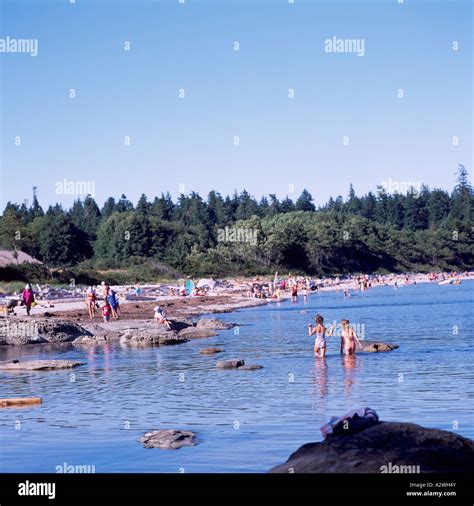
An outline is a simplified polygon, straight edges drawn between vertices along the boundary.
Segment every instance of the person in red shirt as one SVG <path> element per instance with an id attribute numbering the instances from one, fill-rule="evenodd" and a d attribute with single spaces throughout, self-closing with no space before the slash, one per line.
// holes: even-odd
<path id="1" fill-rule="evenodd" d="M 21 298 L 22 304 L 26 306 L 27 314 L 29 317 L 31 308 L 35 300 L 34 294 L 30 283 L 29 283 L 27 284 L 26 284 L 25 288 L 22 292 Z"/>

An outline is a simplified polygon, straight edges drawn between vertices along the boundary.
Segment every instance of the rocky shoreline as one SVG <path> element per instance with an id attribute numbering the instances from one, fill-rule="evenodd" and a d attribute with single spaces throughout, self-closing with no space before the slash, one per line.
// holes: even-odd
<path id="1" fill-rule="evenodd" d="M 168 299 L 159 303 L 165 311 L 172 325 L 172 331 L 164 325 L 157 325 L 152 318 L 155 302 L 140 302 L 124 304 L 121 308 L 121 318 L 105 323 L 98 317 L 90 321 L 85 311 L 79 309 L 60 311 L 56 306 L 54 314 L 46 311 L 32 317 L 10 317 L 0 321 L 0 346 L 15 345 L 70 343 L 79 345 L 100 344 L 112 341 L 120 341 L 121 343 L 170 345 L 186 342 L 192 339 L 214 337 L 218 331 L 231 328 L 237 324 L 228 324 L 213 318 L 192 319 L 207 314 L 230 312 L 239 309 L 265 304 L 268 301 L 232 296 L 222 296 L 218 297 L 199 297 L 192 299 Z"/>

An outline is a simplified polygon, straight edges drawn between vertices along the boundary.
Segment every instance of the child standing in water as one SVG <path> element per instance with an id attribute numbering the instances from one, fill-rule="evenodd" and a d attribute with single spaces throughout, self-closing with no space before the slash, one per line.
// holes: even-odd
<path id="1" fill-rule="evenodd" d="M 326 328 L 323 323 L 324 321 L 322 316 L 318 314 L 315 318 L 316 325 L 313 329 L 312 323 L 308 324 L 308 335 L 311 337 L 314 333 L 316 336 L 314 347 L 314 355 L 324 359 L 326 352 Z"/>
<path id="2" fill-rule="evenodd" d="M 355 355 L 356 347 L 356 342 L 359 348 L 359 349 L 363 349 L 361 343 L 352 327 L 350 325 L 350 321 L 344 318 L 341 322 L 341 346 L 340 353 L 344 353 L 346 355 Z"/>

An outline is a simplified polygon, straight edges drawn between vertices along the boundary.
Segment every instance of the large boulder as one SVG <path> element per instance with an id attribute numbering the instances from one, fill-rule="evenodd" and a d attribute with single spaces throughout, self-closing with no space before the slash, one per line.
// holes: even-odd
<path id="1" fill-rule="evenodd" d="M 474 441 L 448 431 L 425 428 L 414 423 L 379 422 L 374 425 L 355 434 L 341 435 L 330 435 L 322 442 L 305 444 L 292 454 L 286 462 L 273 468 L 270 472 L 277 473 L 378 473 L 391 472 L 434 473 L 474 472 Z"/>
<path id="2" fill-rule="evenodd" d="M 169 449 L 173 450 L 178 449 L 184 446 L 194 446 L 195 444 L 196 434 L 190 431 L 176 430 L 173 429 L 169 430 L 156 430 L 147 433 L 138 440 L 143 443 L 145 448 L 152 448 Z"/>
<path id="3" fill-rule="evenodd" d="M 5 371 L 27 371 L 50 370 L 67 369 L 79 366 L 85 364 L 82 362 L 67 360 L 38 360 L 24 361 L 14 360 L 12 361 L 0 362 L 0 370 Z"/>
<path id="4" fill-rule="evenodd" d="M 384 352 L 391 351 L 395 349 L 399 348 L 399 346 L 395 344 L 390 343 L 386 343 L 379 341 L 375 341 L 361 340 L 362 352 Z"/>
<path id="5" fill-rule="evenodd" d="M 181 318 L 177 319 L 168 319 L 170 322 L 172 327 L 176 332 L 180 332 L 180 331 L 189 327 L 194 327 L 194 323 L 189 319 L 184 318 Z"/>
<path id="6" fill-rule="evenodd" d="M 129 333 L 124 334 L 121 339 L 121 342 L 127 342 L 131 344 L 148 344 L 169 345 L 180 344 L 188 341 L 188 338 L 168 329 L 164 326 L 161 326 L 156 329 L 135 330 Z"/>
<path id="7" fill-rule="evenodd" d="M 81 326 L 71 321 L 59 319 L 39 319 L 29 318 L 27 319 L 9 319 L 1 322 L 0 329 L 0 344 L 13 345 L 20 345 L 44 343 L 56 343 L 71 342 L 81 336 L 92 336 L 90 332 Z"/>

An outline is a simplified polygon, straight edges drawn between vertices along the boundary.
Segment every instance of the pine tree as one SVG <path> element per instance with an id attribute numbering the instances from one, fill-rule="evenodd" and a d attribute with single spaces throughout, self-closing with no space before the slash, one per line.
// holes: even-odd
<path id="1" fill-rule="evenodd" d="M 296 202 L 295 209 L 298 211 L 315 211 L 315 207 L 313 203 L 313 198 L 309 192 L 305 189 L 304 189 L 300 196 L 297 200 Z"/>

